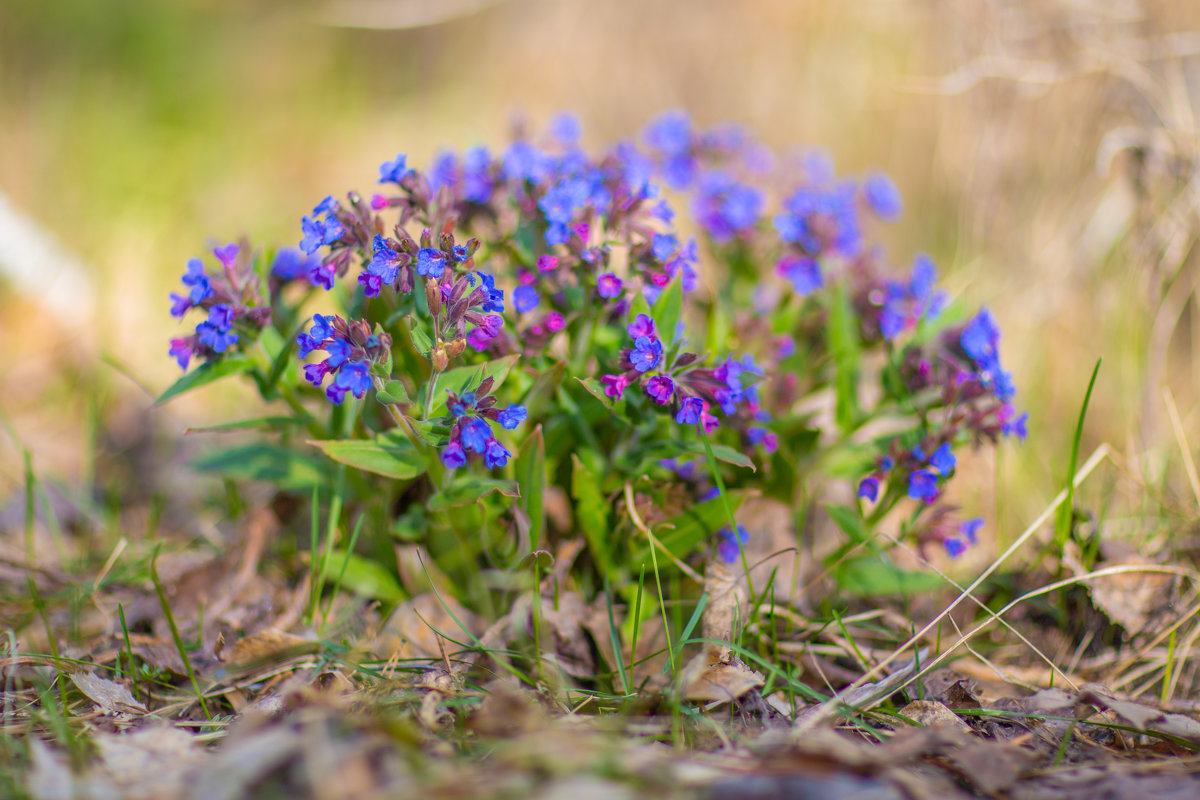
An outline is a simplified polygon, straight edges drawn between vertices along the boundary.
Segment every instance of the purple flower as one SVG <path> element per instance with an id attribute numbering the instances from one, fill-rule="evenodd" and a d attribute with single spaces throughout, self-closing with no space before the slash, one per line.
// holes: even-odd
<path id="1" fill-rule="evenodd" d="M 717 553 L 725 563 L 733 563 L 738 560 L 742 552 L 742 545 L 748 541 L 748 532 L 743 525 L 737 524 L 736 534 L 728 527 L 721 528 L 718 532 L 718 540 Z"/>
<path id="2" fill-rule="evenodd" d="M 318 261 L 314 264 L 310 263 L 308 277 L 311 285 L 321 287 L 326 291 L 332 290 L 334 284 L 336 275 L 336 268 L 332 263 L 328 264 Z"/>
<path id="3" fill-rule="evenodd" d="M 1013 419 L 1002 424 L 1002 432 L 1005 436 L 1016 435 L 1019 441 L 1025 441 L 1027 436 L 1027 429 L 1028 413 L 1024 412 Z"/>
<path id="4" fill-rule="evenodd" d="M 696 424 L 700 422 L 701 415 L 704 411 L 704 401 L 697 397 L 690 397 L 684 399 L 679 410 L 676 415 L 675 419 L 678 424 Z"/>
<path id="5" fill-rule="evenodd" d="M 938 447 L 930 457 L 929 462 L 940 474 L 944 476 L 954 469 L 956 464 L 956 458 L 952 453 L 948 443 L 944 443 Z"/>
<path id="6" fill-rule="evenodd" d="M 909 485 L 908 496 L 914 499 L 932 502 L 938 496 L 937 481 L 937 476 L 929 470 L 922 469 L 911 473 Z"/>
<path id="7" fill-rule="evenodd" d="M 277 253 L 273 261 L 271 269 L 271 275 L 283 281 L 289 281 L 305 276 L 315 266 L 320 266 L 320 259 L 314 255 L 307 255 L 295 248 L 282 248 Z"/>
<path id="8" fill-rule="evenodd" d="M 653 376 L 647 383 L 645 389 L 646 394 L 651 397 L 654 401 L 660 405 L 668 405 L 674 392 L 674 383 L 671 378 L 664 376 Z"/>
<path id="9" fill-rule="evenodd" d="M 559 114 L 551 121 L 550 128 L 551 134 L 556 140 L 565 145 L 575 145 L 582 133 L 582 128 L 577 118 L 572 114 L 564 112 Z"/>
<path id="10" fill-rule="evenodd" d="M 861 498 L 865 498 L 873 502 L 877 499 L 879 487 L 879 481 L 877 477 L 873 476 L 868 476 L 860 482 L 857 492 L 857 496 Z"/>
<path id="11" fill-rule="evenodd" d="M 545 324 L 546 330 L 553 332 L 557 332 L 561 330 L 565 327 L 565 319 L 561 313 L 555 311 L 548 314 L 545 320 Z"/>
<path id="12" fill-rule="evenodd" d="M 188 260 L 187 269 L 181 281 L 186 285 L 192 287 L 189 296 L 192 304 L 197 305 L 207 298 L 212 296 L 213 292 L 208 278 L 204 272 L 203 262 L 197 258 Z"/>
<path id="13" fill-rule="evenodd" d="M 488 348 L 491 344 L 494 337 L 490 336 L 482 329 L 476 328 L 469 332 L 467 338 L 467 342 L 475 351 L 482 351 Z"/>
<path id="14" fill-rule="evenodd" d="M 640 373 L 644 373 L 652 369 L 661 362 L 663 347 L 662 342 L 655 338 L 643 335 L 635 338 L 634 347 L 629 354 L 629 360 L 634 369 Z M 646 316 L 640 314 L 638 318 Z"/>
<path id="15" fill-rule="evenodd" d="M 656 338 L 655 324 L 652 318 L 645 314 L 638 314 L 636 318 L 628 325 L 628 334 L 635 339 L 641 337 L 652 338 Z"/>
<path id="16" fill-rule="evenodd" d="M 465 465 L 467 461 L 467 455 L 462 446 L 457 442 L 451 441 L 445 446 L 440 455 L 442 463 L 449 469 L 456 469 Z"/>
<path id="17" fill-rule="evenodd" d="M 739 183 L 723 171 L 715 170 L 704 174 L 698 183 L 693 200 L 693 213 L 697 220 L 717 242 L 726 242 L 741 231 L 753 226 L 761 218 L 764 201 L 762 193 L 755 188 Z"/>
<path id="18" fill-rule="evenodd" d="M 505 447 L 496 440 L 492 438 L 487 444 L 486 451 L 484 457 L 485 464 L 488 469 L 493 469 L 505 466 L 510 458 L 511 454 Z"/>
<path id="19" fill-rule="evenodd" d="M 176 359 L 181 369 L 186 371 L 189 361 L 193 354 L 193 337 L 171 338 L 168 355 Z"/>
<path id="20" fill-rule="evenodd" d="M 445 259 L 441 252 L 432 248 L 421 248 L 417 254 L 416 271 L 418 275 L 438 279 L 443 275 L 445 268 Z"/>
<path id="21" fill-rule="evenodd" d="M 948 555 L 952 558 L 957 558 L 965 552 L 966 546 L 962 540 L 957 538 L 949 538 L 943 541 L 943 545 Z"/>
<path id="22" fill-rule="evenodd" d="M 235 243 L 230 243 L 222 247 L 218 247 L 213 250 L 214 257 L 227 268 L 231 268 L 240 250 L 239 246 Z"/>
<path id="23" fill-rule="evenodd" d="M 494 438 L 490 427 L 484 419 L 477 417 L 473 417 L 466 422 L 460 430 L 460 439 L 465 450 L 483 454 L 487 448 L 489 441 Z"/>
<path id="24" fill-rule="evenodd" d="M 628 377 L 624 375 L 605 375 L 601 377 L 601 382 L 605 389 L 605 395 L 615 399 L 620 398 L 625 388 L 629 385 L 630 381 Z"/>
<path id="25" fill-rule="evenodd" d="M 607 298 L 613 298 L 617 297 L 621 294 L 622 282 L 615 274 L 609 272 L 601 275 L 598 280 L 598 293 L 600 297 Z"/>
<path id="26" fill-rule="evenodd" d="M 960 527 L 961 532 L 968 542 L 973 545 L 977 544 L 978 532 L 984 522 L 983 518 L 978 517 L 963 521 Z"/>
<path id="27" fill-rule="evenodd" d="M 805 256 L 785 256 L 777 265 L 777 274 L 790 282 L 798 295 L 802 297 L 807 296 L 824 285 L 819 262 L 812 258 Z"/>
<path id="28" fill-rule="evenodd" d="M 412 171 L 406 167 L 406 154 L 398 154 L 394 160 L 384 162 L 380 167 L 380 174 L 379 183 L 394 183 L 398 184 Z"/>
<path id="29" fill-rule="evenodd" d="M 518 313 L 525 313 L 537 307 L 540 302 L 540 297 L 536 289 L 531 286 L 519 286 L 514 289 L 512 294 L 514 307 Z"/>
<path id="30" fill-rule="evenodd" d="M 324 379 L 331 371 L 331 367 L 329 359 L 318 363 L 305 365 L 303 369 L 303 375 L 305 380 L 314 386 L 320 386 Z"/>
<path id="31" fill-rule="evenodd" d="M 515 404 L 498 413 L 497 420 L 503 429 L 510 430 L 515 429 L 520 423 L 526 419 L 527 411 L 523 405 Z"/>
<path id="32" fill-rule="evenodd" d="M 542 255 L 538 257 L 536 264 L 539 272 L 542 273 L 551 272 L 557 269 L 559 265 L 559 260 L 556 256 L 548 255 Z"/>
<path id="33" fill-rule="evenodd" d="M 172 305 L 170 311 L 171 316 L 179 318 L 183 317 L 192 306 L 190 299 L 172 292 L 170 298 Z"/>
<path id="34" fill-rule="evenodd" d="M 903 206 L 900 194 L 896 186 L 888 176 L 881 172 L 873 172 L 867 176 L 863 184 L 862 191 L 863 197 L 867 204 L 880 218 L 890 221 L 898 218 L 902 212 Z"/>

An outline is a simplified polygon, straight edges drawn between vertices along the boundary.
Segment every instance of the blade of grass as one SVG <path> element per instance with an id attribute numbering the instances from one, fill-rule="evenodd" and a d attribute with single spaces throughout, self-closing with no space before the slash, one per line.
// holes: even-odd
<path id="1" fill-rule="evenodd" d="M 353 529 L 340 570 L 334 585 L 330 600 L 322 617 L 322 629 L 326 625 L 335 599 L 340 590 L 352 554 L 356 545 L 365 518 L 364 514 L 360 513 Z"/>
<path id="2" fill-rule="evenodd" d="M 653 546 L 654 538 L 639 516 L 635 506 L 632 485 L 628 480 L 623 487 L 628 510 L 635 525 L 644 532 L 651 541 L 650 551 L 653 570 L 658 592 L 660 609 L 662 614 L 671 671 L 676 674 L 675 652 L 671 640 L 670 626 L 665 601 L 657 560 L 657 548 Z"/>
<path id="3" fill-rule="evenodd" d="M 206 703 L 194 670 L 180 634 L 172 611 L 157 571 L 156 563 L 162 544 L 157 544 L 151 556 L 149 567 L 152 580 L 176 647 L 183 663 L 199 703 L 207 719 L 211 721 L 212 717 Z"/>
<path id="4" fill-rule="evenodd" d="M 1084 421 L 1102 360 L 1098 359 L 1092 372 L 1076 424 L 1066 474 L 1064 479 L 1066 496 L 1065 501 L 1058 511 L 1055 529 L 1055 547 L 1060 552 L 1065 546 L 1070 535 L 1074 512 L 1073 499 L 1075 483 L 1071 477 L 1075 474 Z"/>
<path id="5" fill-rule="evenodd" d="M 604 574 L 604 588 L 610 636 L 614 654 L 625 695 L 632 695 L 632 689 L 629 676 L 625 668 L 620 643 L 619 635 L 615 620 L 610 582 L 607 574 Z"/>

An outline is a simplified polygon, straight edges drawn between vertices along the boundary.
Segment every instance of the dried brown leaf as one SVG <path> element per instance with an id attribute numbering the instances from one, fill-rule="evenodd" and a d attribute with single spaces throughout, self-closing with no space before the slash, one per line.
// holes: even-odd
<path id="1" fill-rule="evenodd" d="M 97 675 L 91 671 L 70 674 L 70 679 L 79 690 L 99 707 L 102 712 L 109 715 L 124 714 L 144 714 L 148 711 L 143 704 L 135 699 L 127 687 Z"/>
<path id="2" fill-rule="evenodd" d="M 694 702 L 731 701 L 764 684 L 765 680 L 762 675 L 735 658 L 728 660 L 722 659 L 722 651 L 728 656 L 728 649 L 709 645 L 689 662 L 680 675 L 680 681 L 685 699 Z"/>

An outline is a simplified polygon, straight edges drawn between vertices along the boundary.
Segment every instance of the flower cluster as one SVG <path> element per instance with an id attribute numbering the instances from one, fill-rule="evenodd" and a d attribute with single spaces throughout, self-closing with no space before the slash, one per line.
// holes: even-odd
<path id="1" fill-rule="evenodd" d="M 505 430 L 515 429 L 527 416 L 526 408 L 518 403 L 502 409 L 498 408 L 496 397 L 490 394 L 494 381 L 489 377 L 484 379 L 476 390 L 456 394 L 448 391 L 447 409 L 451 426 L 449 439 L 441 451 L 440 458 L 443 464 L 450 469 L 456 469 L 467 464 L 469 457 L 480 456 L 488 469 L 503 467 L 512 455 L 495 437 L 491 423 L 497 423 Z"/>
<path id="2" fill-rule="evenodd" d="M 197 324 L 192 335 L 170 339 L 169 354 L 185 371 L 193 357 L 209 360 L 222 356 L 240 341 L 241 335 L 236 329 L 254 335 L 270 321 L 271 313 L 269 305 L 262 297 L 261 281 L 252 268 L 250 254 L 235 242 L 212 250 L 220 268 L 214 272 L 207 271 L 201 258 L 190 259 L 181 280 L 187 289 L 186 294 L 171 293 L 171 315 L 180 319 L 194 308 L 207 312 L 206 318 Z"/>
<path id="3" fill-rule="evenodd" d="M 298 334 L 297 341 L 299 356 L 304 359 L 312 352 L 320 350 L 327 354 L 324 360 L 306 365 L 303 370 L 304 378 L 314 386 L 320 387 L 327 376 L 334 378 L 325 389 L 326 399 L 335 404 L 340 404 L 348 393 L 360 399 L 372 385 L 372 366 L 388 364 L 392 339 L 387 333 L 374 333 L 365 320 L 346 320 L 339 316 L 326 317 L 316 313 L 310 330 Z"/>

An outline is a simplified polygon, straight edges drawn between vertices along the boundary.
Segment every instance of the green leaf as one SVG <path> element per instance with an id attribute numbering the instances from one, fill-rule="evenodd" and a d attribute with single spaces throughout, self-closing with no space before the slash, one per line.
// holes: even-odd
<path id="1" fill-rule="evenodd" d="M 379 564 L 364 557 L 335 548 L 330 550 L 328 559 L 324 563 L 323 575 L 336 577 L 345 565 L 342 585 L 363 596 L 380 600 L 387 603 L 399 603 L 406 599 L 406 595 L 395 576 Z"/>
<path id="2" fill-rule="evenodd" d="M 607 538 L 610 532 L 608 522 L 608 510 L 599 483 L 578 455 L 572 453 L 572 470 L 571 491 L 576 504 L 576 521 L 583 532 L 590 551 L 601 573 L 605 575 L 609 574 L 610 558 L 607 545 Z"/>
<path id="3" fill-rule="evenodd" d="M 238 356 L 205 363 L 196 369 L 182 376 L 154 401 L 153 407 L 160 406 L 177 396 L 229 376 L 250 372 L 256 366 L 251 359 L 243 356 Z"/>
<path id="4" fill-rule="evenodd" d="M 467 476 L 454 479 L 453 485 L 431 496 L 426 504 L 426 511 L 436 511 L 473 504 L 489 494 L 496 493 L 512 498 L 519 497 L 521 493 L 517 481 L 479 476 Z"/>
<path id="5" fill-rule="evenodd" d="M 428 334 L 420 324 L 416 324 L 417 320 L 412 320 L 413 323 L 410 329 L 410 337 L 414 346 L 419 354 L 424 357 L 428 357 L 434 343 Z"/>
<path id="6" fill-rule="evenodd" d="M 928 592 L 946 585 L 944 579 L 934 573 L 904 570 L 876 556 L 869 556 L 844 562 L 832 572 L 841 590 L 857 596 L 900 595 L 905 596 Z"/>
<path id="7" fill-rule="evenodd" d="M 447 370 L 439 375 L 430 412 L 430 417 L 438 416 L 438 412 L 445 408 L 447 390 L 457 393 L 473 390 L 486 378 L 490 377 L 494 379 L 493 391 L 503 383 L 511 368 L 519 358 L 519 354 L 511 354 L 477 365 L 464 366 Z M 419 390 L 417 402 L 419 406 L 424 407 L 428 383 Z"/>
<path id="8" fill-rule="evenodd" d="M 217 433 L 244 430 L 279 430 L 289 427 L 303 425 L 312 419 L 309 415 L 298 417 L 277 415 L 279 416 L 267 416 L 234 421 L 208 426 L 184 429 L 185 435 L 196 433 Z"/>
<path id="9" fill-rule="evenodd" d="M 530 539 L 536 545 L 541 543 L 545 525 L 544 498 L 546 480 L 544 444 L 541 425 L 537 425 L 520 448 L 514 465 L 517 481 L 520 485 L 521 505 L 530 519 Z"/>
<path id="10" fill-rule="evenodd" d="M 567 364 L 563 361 L 559 361 L 537 375 L 522 399 L 522 404 L 526 407 L 529 419 L 537 419 L 543 415 L 553 398 L 565 375 Z"/>
<path id="11" fill-rule="evenodd" d="M 265 351 L 272 360 L 271 368 L 264 382 L 266 388 L 273 396 L 274 388 L 287 369 L 289 365 L 297 363 L 294 359 L 292 344 L 295 340 L 295 335 L 304 329 L 302 324 L 292 337 L 286 340 L 282 336 L 274 327 L 268 326 L 264 328 L 260 336 L 260 341 L 263 345 Z"/>
<path id="12" fill-rule="evenodd" d="M 641 291 L 635 291 L 630 302 L 629 315 L 629 321 L 631 322 L 636 319 L 639 314 L 644 314 L 651 318 L 652 315 L 650 307 Z"/>
<path id="13" fill-rule="evenodd" d="M 702 442 L 690 440 L 685 441 L 671 440 L 651 443 L 635 452 L 635 456 L 642 461 L 649 459 L 657 460 L 667 458 L 674 458 L 686 454 L 706 456 L 706 451 Z M 731 447 L 713 443 L 711 447 L 715 458 L 726 463 L 756 471 L 753 461 L 745 454 Z"/>
<path id="14" fill-rule="evenodd" d="M 411 399 L 403 382 L 396 380 L 391 380 L 386 383 L 382 391 L 377 392 L 377 398 L 380 403 L 387 404 L 393 404 L 412 403 Z"/>
<path id="15" fill-rule="evenodd" d="M 426 471 L 427 465 L 424 456 L 402 435 L 394 431 L 375 436 L 371 439 L 315 440 L 307 442 L 318 447 L 333 460 L 362 470 L 401 480 L 416 478 Z"/>
<path id="16" fill-rule="evenodd" d="M 682 314 L 683 304 L 683 293 L 680 275 L 676 275 L 670 282 L 654 304 L 653 310 L 659 336 L 668 348 L 676 341 L 675 331 Z"/>
<path id="17" fill-rule="evenodd" d="M 865 541 L 868 537 L 859 513 L 854 509 L 840 505 L 826 504 L 824 508 L 834 523 L 856 544 Z"/>
<path id="18" fill-rule="evenodd" d="M 238 480 L 257 480 L 271 483 L 288 490 L 308 490 L 315 486 L 325 486 L 328 482 L 327 463 L 311 454 L 298 452 L 282 446 L 263 442 L 257 442 L 238 446 L 224 447 L 201 456 L 192 462 L 192 468 L 203 473 L 213 473 Z"/>
<path id="19" fill-rule="evenodd" d="M 720 496 L 695 505 L 655 526 L 655 535 L 671 554 L 682 560 L 704 539 L 729 524 L 725 506 Z M 733 490 L 728 493 L 729 506 L 735 513 L 749 494 L 746 490 Z M 649 542 L 641 541 L 637 552 L 630 563 L 635 564 L 650 558 Z M 659 569 L 673 568 L 660 557 Z"/>
<path id="20" fill-rule="evenodd" d="M 838 284 L 832 293 L 829 324 L 830 348 L 835 363 L 835 419 L 842 432 L 847 433 L 853 429 L 859 413 L 857 399 L 859 355 L 859 343 L 857 333 L 857 324 L 850 299 L 843 285 Z"/>

